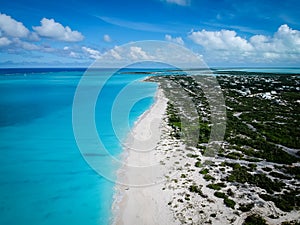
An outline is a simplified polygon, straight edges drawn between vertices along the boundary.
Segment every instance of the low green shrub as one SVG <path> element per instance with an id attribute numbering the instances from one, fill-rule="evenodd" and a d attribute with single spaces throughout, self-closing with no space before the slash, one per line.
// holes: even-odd
<path id="1" fill-rule="evenodd" d="M 244 225 L 267 225 L 266 221 L 261 216 L 253 214 L 254 215 L 249 215 L 245 220 L 243 224 Z"/>

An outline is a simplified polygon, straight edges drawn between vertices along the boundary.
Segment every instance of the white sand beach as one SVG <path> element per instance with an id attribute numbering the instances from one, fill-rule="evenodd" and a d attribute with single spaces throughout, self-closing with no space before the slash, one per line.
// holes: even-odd
<path id="1" fill-rule="evenodd" d="M 167 104 L 167 100 L 163 95 L 162 90 L 158 89 L 155 102 L 151 108 L 145 113 L 142 116 L 136 124 L 132 132 L 129 137 L 125 148 L 126 154 L 124 158 L 125 163 L 119 172 L 118 177 L 119 185 L 117 185 L 118 196 L 122 196 L 120 202 L 115 201 L 114 206 L 116 214 L 114 224 L 122 225 L 143 224 L 148 225 L 171 224 L 175 224 L 171 210 L 167 206 L 172 194 L 162 190 L 163 186 L 164 175 L 166 171 L 166 167 L 159 164 L 160 159 L 164 157 L 156 150 L 161 138 L 163 126 L 162 126 Z"/>

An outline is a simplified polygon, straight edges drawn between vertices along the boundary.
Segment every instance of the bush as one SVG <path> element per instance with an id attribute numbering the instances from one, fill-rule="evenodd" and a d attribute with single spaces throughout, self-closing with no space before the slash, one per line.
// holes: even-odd
<path id="1" fill-rule="evenodd" d="M 199 155 L 189 153 L 188 152 L 187 157 L 193 158 L 197 158 L 198 156 Z"/>
<path id="2" fill-rule="evenodd" d="M 253 175 L 247 172 L 247 168 L 243 166 L 242 167 L 235 165 L 234 164 L 233 169 L 233 170 L 229 176 L 227 177 L 227 181 L 231 182 L 246 183 L 252 184 L 264 189 L 269 193 L 273 193 L 273 191 L 275 191 L 280 192 L 282 187 L 286 185 L 285 184 L 281 182 L 277 181 L 273 181 L 268 177 L 264 174 L 255 174 Z"/>
<path id="3" fill-rule="evenodd" d="M 282 179 L 286 179 L 290 180 L 292 178 L 281 173 L 274 172 L 270 172 L 269 175 L 272 175 L 270 176 Z"/>
<path id="4" fill-rule="evenodd" d="M 243 158 L 243 154 L 236 152 L 231 152 L 226 155 L 224 156 L 231 159 L 239 159 Z"/>
<path id="5" fill-rule="evenodd" d="M 254 164 L 250 163 L 252 164 L 248 164 L 248 166 L 252 172 L 253 171 L 256 170 L 257 166 L 258 165 Z"/>
<path id="6" fill-rule="evenodd" d="M 195 185 L 191 185 L 189 188 L 190 193 L 191 192 L 194 192 L 200 194 L 198 193 L 202 193 L 201 189 L 202 188 Z"/>
<path id="7" fill-rule="evenodd" d="M 195 164 L 195 167 L 199 167 L 197 168 L 202 167 L 201 161 L 197 161 Z"/>
<path id="8" fill-rule="evenodd" d="M 247 212 L 251 210 L 254 206 L 254 203 L 250 203 L 248 204 L 240 204 L 239 210 L 241 210 L 243 212 Z"/>
<path id="9" fill-rule="evenodd" d="M 287 173 L 293 176 L 295 176 L 296 179 L 300 179 L 300 166 L 285 166 L 278 168 L 282 170 L 281 171 L 285 174 Z"/>
<path id="10" fill-rule="evenodd" d="M 201 169 L 200 174 L 206 175 L 204 174 L 208 174 L 209 170 L 206 168 L 202 170 Z"/>
<path id="11" fill-rule="evenodd" d="M 245 220 L 243 224 L 244 225 L 267 225 L 266 221 L 261 216 L 257 215 L 249 215 Z"/>
<path id="12" fill-rule="evenodd" d="M 195 185 L 191 185 L 189 188 L 189 191 L 192 192 L 199 194 L 201 197 L 206 198 L 207 198 L 207 196 L 203 194 L 202 190 L 200 189 L 202 188 Z"/>
<path id="13" fill-rule="evenodd" d="M 225 187 L 227 186 L 223 183 L 217 183 L 215 184 L 208 184 L 207 187 L 214 190 L 220 190 L 224 187 Z"/>
<path id="14" fill-rule="evenodd" d="M 286 222 L 282 222 L 281 225 L 300 225 L 300 222 L 294 221 L 284 221 Z"/>
<path id="15" fill-rule="evenodd" d="M 226 206 L 231 208 L 234 209 L 236 203 L 234 203 L 236 202 L 229 198 L 224 198 L 224 203 Z"/>
<path id="16" fill-rule="evenodd" d="M 300 200 L 299 191 L 292 191 L 288 192 L 284 192 L 284 194 L 280 194 L 273 196 L 266 194 L 260 194 L 259 197 L 266 201 L 273 201 L 276 206 L 277 207 L 283 211 L 288 212 L 292 211 L 294 208 L 300 205 Z"/>
<path id="17" fill-rule="evenodd" d="M 206 174 L 205 176 L 204 174 L 204 179 L 207 181 L 211 180 L 215 180 L 215 178 L 208 174 Z"/>
<path id="18" fill-rule="evenodd" d="M 215 192 L 214 195 L 215 196 L 219 198 L 227 198 L 226 194 L 222 192 Z"/>
<path id="19" fill-rule="evenodd" d="M 273 171 L 271 170 L 273 169 L 269 167 L 265 167 L 261 169 L 267 172 Z"/>
<path id="20" fill-rule="evenodd" d="M 233 193 L 232 189 L 229 188 L 227 191 L 227 194 L 232 197 L 234 196 L 234 191 Z"/>

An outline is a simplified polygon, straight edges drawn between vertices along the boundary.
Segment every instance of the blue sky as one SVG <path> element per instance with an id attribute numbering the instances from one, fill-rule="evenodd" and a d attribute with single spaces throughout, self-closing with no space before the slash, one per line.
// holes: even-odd
<path id="1" fill-rule="evenodd" d="M 163 40 L 173 42 L 188 48 L 201 56 L 210 67 L 223 66 L 300 66 L 300 2 L 296 0 L 288 0 L 284 1 L 276 0 L 250 0 L 246 1 L 236 0 L 119 0 L 93 0 L 77 1 L 73 0 L 55 1 L 27 0 L 1 1 L 0 16 L 0 67 L 29 67 L 33 66 L 44 67 L 55 66 L 60 67 L 87 66 L 111 49 L 115 49 L 119 46 L 131 42 L 145 40 Z"/>

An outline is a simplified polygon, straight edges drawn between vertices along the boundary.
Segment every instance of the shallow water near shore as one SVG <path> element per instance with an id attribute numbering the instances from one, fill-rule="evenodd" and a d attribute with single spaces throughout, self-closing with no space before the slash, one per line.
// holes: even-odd
<path id="1" fill-rule="evenodd" d="M 114 183 L 99 175 L 89 167 L 81 155 L 75 140 L 72 127 L 72 106 L 75 90 L 84 70 L 42 70 L 44 71 L 26 69 L 11 72 L 1 71 L 0 78 L 0 147 L 1 151 L 0 164 L 0 224 L 36 224 L 40 225 L 65 224 L 82 225 L 109 224 L 111 220 L 111 208 L 114 191 Z M 138 117 L 151 106 L 157 88 L 157 84 L 139 81 L 147 76 L 143 74 L 127 75 L 123 73 L 114 75 L 110 80 L 108 87 L 97 104 L 95 119 L 100 138 L 108 150 L 110 154 L 117 157 L 122 151 L 121 140 L 127 136 L 129 127 L 133 126 Z M 118 123 L 118 127 L 112 127 L 110 119 L 112 105 L 120 90 L 130 83 L 137 80 L 132 86 L 133 90 L 126 98 L 124 104 L 133 104 L 133 107 L 130 112 L 128 120 Z M 134 104 L 135 99 L 145 96 L 145 92 L 150 97 L 142 99 Z M 111 166 L 111 170 L 117 170 L 116 165 L 104 165 Z M 108 71 L 98 71 L 98 76 Z M 124 112 L 119 110 L 120 118 Z M 119 139 L 115 136 L 115 132 L 119 134 Z"/>

